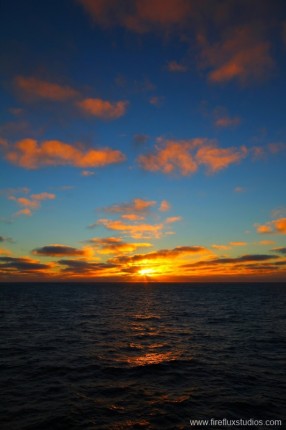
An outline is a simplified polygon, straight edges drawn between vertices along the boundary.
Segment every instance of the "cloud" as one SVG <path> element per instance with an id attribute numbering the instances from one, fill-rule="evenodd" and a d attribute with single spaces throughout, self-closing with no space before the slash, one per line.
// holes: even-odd
<path id="1" fill-rule="evenodd" d="M 238 186 L 234 188 L 234 191 L 237 193 L 241 193 L 245 191 L 245 188 Z"/>
<path id="2" fill-rule="evenodd" d="M 217 244 L 213 244 L 210 246 L 214 249 L 219 250 L 229 250 L 231 247 L 228 245 Z"/>
<path id="3" fill-rule="evenodd" d="M 255 230 L 259 233 L 264 234 L 286 234 L 286 218 L 280 218 L 275 220 L 274 220 L 267 223 L 263 225 L 257 225 Z"/>
<path id="4" fill-rule="evenodd" d="M 94 175 L 95 172 L 87 170 L 83 170 L 81 173 L 81 175 L 86 177 Z"/>
<path id="5" fill-rule="evenodd" d="M 32 215 L 32 211 L 37 209 L 41 207 L 41 202 L 45 200 L 54 200 L 56 197 L 56 195 L 52 193 L 43 192 L 38 194 L 33 194 L 28 197 L 17 197 L 14 195 L 9 195 L 8 199 L 14 201 L 19 205 L 24 207 L 24 209 L 22 209 L 16 213 L 15 212 L 14 216 L 18 216 L 23 215 L 30 216 Z"/>
<path id="6" fill-rule="evenodd" d="M 117 270 L 117 266 L 111 263 L 104 263 L 92 262 L 81 260 L 67 260 L 63 259 L 58 261 L 59 265 L 66 266 L 61 270 L 70 274 L 79 275 L 89 275 L 87 276 L 102 274 L 106 273 L 107 277 L 112 275 L 112 268 Z"/>
<path id="7" fill-rule="evenodd" d="M 165 223 L 169 224 L 183 220 L 182 219 L 182 217 L 180 216 L 172 216 L 174 217 L 170 217 L 166 218 Z"/>
<path id="8" fill-rule="evenodd" d="M 116 25 L 120 25 L 133 31 L 140 33 L 147 32 L 153 30 L 171 29 L 172 27 L 180 25 L 188 19 L 192 6 L 188 0 L 164 0 L 164 7 L 162 7 L 162 0 L 126 0 L 122 2 L 115 0 L 78 0 L 96 23 L 105 26 Z"/>
<path id="9" fill-rule="evenodd" d="M 88 98 L 81 101 L 77 104 L 80 109 L 85 113 L 89 115 L 98 117 L 98 118 L 110 120 L 119 118 L 125 114 L 128 106 L 128 101 L 122 101 L 112 102 L 104 100 L 97 98 Z"/>
<path id="10" fill-rule="evenodd" d="M 201 163 L 206 166 L 209 173 L 214 173 L 229 166 L 229 165 L 237 162 L 246 156 L 248 150 L 244 146 L 239 149 L 235 148 L 218 148 L 215 142 L 210 141 L 207 139 L 197 138 L 197 139 L 177 141 L 160 141 L 155 147 L 155 152 L 145 155 L 141 155 L 138 159 L 139 164 L 143 169 L 151 171 L 160 171 L 167 174 L 177 171 L 182 175 L 186 176 L 196 172 Z"/>
<path id="11" fill-rule="evenodd" d="M 214 173 L 225 168 L 234 163 L 238 162 L 246 156 L 247 150 L 245 146 L 243 146 L 239 149 L 235 148 L 218 148 L 213 144 L 209 145 L 206 145 L 198 149 L 196 156 L 197 163 L 206 165 L 207 169 L 209 173 Z"/>
<path id="12" fill-rule="evenodd" d="M 35 255 L 50 257 L 57 257 L 68 256 L 66 257 L 83 256 L 88 257 L 92 255 L 93 253 L 91 248 L 78 249 L 64 245 L 58 244 L 51 244 L 53 245 L 42 246 L 44 247 L 34 249 L 32 252 Z"/>
<path id="13" fill-rule="evenodd" d="M 121 255 L 119 254 L 134 252 L 137 248 L 146 247 L 150 247 L 153 245 L 149 243 L 130 243 L 124 242 L 121 238 L 111 237 L 105 238 L 93 238 L 87 241 L 89 243 L 101 254 L 110 254 Z"/>
<path id="14" fill-rule="evenodd" d="M 0 271 L 5 274 L 9 274 L 17 272 L 20 274 L 22 273 L 39 272 L 50 270 L 54 266 L 51 264 L 44 264 L 40 263 L 36 260 L 25 257 L 18 258 L 7 256 L 0 257 Z"/>
<path id="15" fill-rule="evenodd" d="M 176 61 L 171 61 L 167 64 L 167 68 L 169 72 L 176 73 L 183 73 L 188 71 L 188 67 L 183 64 Z"/>
<path id="16" fill-rule="evenodd" d="M 193 263 L 188 264 L 183 267 L 200 266 L 211 266 L 235 264 L 245 263 L 262 262 L 271 260 L 279 258 L 279 257 L 271 255 L 257 254 L 250 255 L 252 254 L 248 255 L 244 255 L 240 257 L 228 258 L 218 258 L 210 260 L 200 261 Z"/>
<path id="17" fill-rule="evenodd" d="M 10 237 L 5 237 L 0 235 L 0 242 L 4 242 L 13 243 L 13 239 Z"/>
<path id="18" fill-rule="evenodd" d="M 0 255 L 10 256 L 11 255 L 11 251 L 4 248 L 0 248 Z"/>
<path id="19" fill-rule="evenodd" d="M 177 170 L 184 176 L 186 176 L 197 171 L 197 164 L 193 156 L 190 152 L 192 150 L 198 146 L 203 144 L 204 139 L 193 139 L 191 140 L 181 140 L 177 141 L 173 140 L 163 141 L 161 139 L 155 147 L 154 153 L 139 156 L 138 161 L 141 167 L 146 170 L 153 171 L 160 171 L 167 174 L 171 173 Z"/>
<path id="20" fill-rule="evenodd" d="M 238 247 L 242 246 L 246 246 L 247 244 L 247 242 L 241 241 L 232 241 L 234 242 L 230 242 L 229 245 L 232 246 L 240 246 Z"/>
<path id="21" fill-rule="evenodd" d="M 156 205 L 156 201 L 152 200 L 146 200 L 139 198 L 134 198 L 130 203 L 126 203 L 113 205 L 109 207 L 104 208 L 104 211 L 107 213 L 119 214 L 130 215 L 133 217 L 133 214 L 140 215 L 144 215 L 148 214 L 150 209 Z M 139 219 L 135 217 L 134 217 L 133 219 Z"/>
<path id="22" fill-rule="evenodd" d="M 78 92 L 72 88 L 68 86 L 64 86 L 54 83 L 49 82 L 38 78 L 32 77 L 17 76 L 15 79 L 16 88 L 20 90 L 25 96 L 31 99 L 44 99 L 52 101 L 66 101 L 74 98 L 78 96 Z"/>
<path id="23" fill-rule="evenodd" d="M 143 223 L 139 224 L 127 224 L 120 220 L 111 220 L 104 218 L 103 219 L 99 219 L 96 223 L 91 226 L 92 227 L 99 225 L 103 226 L 107 229 L 113 231 L 119 231 L 126 235 L 130 235 L 133 239 L 150 238 L 160 238 L 162 235 L 162 231 L 164 227 L 164 223 L 154 224 Z"/>
<path id="24" fill-rule="evenodd" d="M 236 78 L 240 83 L 244 84 L 250 80 L 253 81 L 259 79 L 265 78 L 274 67 L 274 63 L 270 55 L 270 43 L 262 38 L 256 27 L 253 24 L 232 28 L 228 33 L 223 35 L 221 41 L 213 44 L 209 44 L 204 37 L 199 38 L 202 49 L 201 55 L 203 66 L 212 68 L 208 75 L 210 82 L 217 83 L 228 82 Z"/>
<path id="25" fill-rule="evenodd" d="M 162 105 L 164 98 L 165 97 L 156 96 L 154 96 L 149 99 L 149 103 L 154 106 L 159 107 Z"/>
<path id="26" fill-rule="evenodd" d="M 168 201 L 166 200 L 162 200 L 161 204 L 160 205 L 159 209 L 161 212 L 165 212 L 170 210 L 170 205 Z"/>
<path id="27" fill-rule="evenodd" d="M 282 248 L 278 248 L 272 249 L 272 251 L 277 252 L 282 254 L 286 254 L 286 247 L 280 247 Z"/>
<path id="28" fill-rule="evenodd" d="M 45 166 L 72 166 L 81 168 L 102 167 L 110 164 L 122 162 L 125 158 L 125 157 L 121 151 L 108 148 L 94 149 L 86 149 L 80 144 L 74 146 L 57 140 L 47 140 L 40 143 L 33 139 L 25 139 L 18 142 L 12 147 L 5 148 L 5 158 L 11 163 L 27 169 L 36 169 Z"/>
<path id="29" fill-rule="evenodd" d="M 271 240 L 262 240 L 257 243 L 260 245 L 268 246 L 270 245 L 274 245 L 275 243 L 275 241 Z"/>
<path id="30" fill-rule="evenodd" d="M 136 263 L 147 261 L 151 261 L 161 259 L 166 259 L 171 261 L 172 259 L 196 254 L 209 252 L 206 248 L 199 246 L 179 246 L 172 249 L 164 249 L 152 252 L 145 254 L 139 254 L 131 256 L 121 256 L 113 258 L 111 261 L 117 264 Z"/>
<path id="31" fill-rule="evenodd" d="M 215 126 L 224 128 L 228 127 L 232 127 L 240 124 L 240 120 L 241 121 L 239 117 L 233 117 L 223 116 L 225 117 L 220 117 L 215 120 Z"/>
<path id="32" fill-rule="evenodd" d="M 273 142 L 268 144 L 268 148 L 271 154 L 277 154 L 286 150 L 286 144 L 282 142 Z"/>

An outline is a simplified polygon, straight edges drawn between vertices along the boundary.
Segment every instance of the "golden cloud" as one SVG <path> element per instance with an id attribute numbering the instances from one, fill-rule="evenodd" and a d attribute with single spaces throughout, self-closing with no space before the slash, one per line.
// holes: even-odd
<path id="1" fill-rule="evenodd" d="M 25 139 L 17 142 L 12 148 L 8 147 L 5 151 L 5 158 L 10 162 L 16 165 L 29 169 L 36 169 L 45 166 L 53 166 L 66 165 L 83 168 L 94 167 L 101 167 L 123 161 L 125 157 L 121 151 L 108 148 L 94 149 L 84 149 L 82 145 L 75 145 L 75 146 L 56 140 L 49 140 L 39 143 L 33 139 Z"/>

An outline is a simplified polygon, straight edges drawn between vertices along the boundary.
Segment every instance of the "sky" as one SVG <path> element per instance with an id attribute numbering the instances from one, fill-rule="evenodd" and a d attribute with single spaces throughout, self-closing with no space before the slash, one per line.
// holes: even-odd
<path id="1" fill-rule="evenodd" d="M 35 1 L 3 0 L 1 4 L 1 44 L 0 203 L 0 279 L 5 282 L 16 281 L 197 282 L 286 281 L 286 168 L 286 6 L 284 0 L 87 0 Z"/>

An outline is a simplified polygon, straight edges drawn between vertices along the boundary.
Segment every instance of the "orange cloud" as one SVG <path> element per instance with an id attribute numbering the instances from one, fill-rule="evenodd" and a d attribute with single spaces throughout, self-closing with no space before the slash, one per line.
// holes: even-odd
<path id="1" fill-rule="evenodd" d="M 63 86 L 33 77 L 27 77 L 19 76 L 15 78 L 15 84 L 17 89 L 18 89 L 28 97 L 32 99 L 44 99 L 54 101 L 65 101 L 69 100 L 78 96 L 78 92 L 72 88 L 68 86 Z"/>
<path id="2" fill-rule="evenodd" d="M 95 247 L 100 254 L 112 254 L 121 255 L 119 254 L 134 252 L 138 248 L 145 247 L 149 247 L 153 246 L 149 243 L 130 243 L 124 242 L 121 238 L 111 237 L 106 238 L 92 238 L 87 242 Z"/>
<path id="3" fill-rule="evenodd" d="M 183 220 L 182 219 L 182 217 L 180 216 L 172 216 L 174 217 L 169 217 L 164 221 L 168 224 L 169 224 Z"/>
<path id="4" fill-rule="evenodd" d="M 229 165 L 237 162 L 244 158 L 247 154 L 247 150 L 245 146 L 243 146 L 239 149 L 233 148 L 218 148 L 214 145 L 207 145 L 198 149 L 196 156 L 196 159 L 199 164 L 205 164 L 207 167 L 209 173 L 214 173 L 229 166 Z"/>
<path id="5" fill-rule="evenodd" d="M 235 242 L 230 242 L 229 245 L 232 246 L 246 246 L 247 244 L 247 242 L 241 241 L 233 241 Z"/>
<path id="6" fill-rule="evenodd" d="M 202 59 L 204 67 L 211 67 L 213 70 L 209 74 L 210 81 L 216 83 L 227 82 L 234 79 L 238 79 L 242 84 L 249 80 L 260 79 L 265 77 L 271 70 L 274 64 L 270 54 L 270 44 L 262 39 L 255 27 L 251 25 L 233 28 L 229 34 L 225 34 L 222 41 L 212 45 L 208 44 L 205 38 L 199 36 L 199 40 L 202 45 Z"/>
<path id="7" fill-rule="evenodd" d="M 85 150 L 80 144 L 75 146 L 56 140 L 51 140 L 40 143 L 33 139 L 25 139 L 16 143 L 12 148 L 8 147 L 5 152 L 5 158 L 10 162 L 16 165 L 29 169 L 36 169 L 43 166 L 51 166 L 68 165 L 81 168 L 96 167 L 102 167 L 110 164 L 122 162 L 126 157 L 118 150 L 114 150 L 109 148 L 95 149 L 89 149 Z"/>
<path id="8" fill-rule="evenodd" d="M 255 228 L 258 233 L 265 234 L 286 234 L 286 218 L 280 218 L 269 222 L 264 225 L 259 225 Z"/>
<path id="9" fill-rule="evenodd" d="M 104 218 L 98 220 L 94 225 L 101 225 L 109 230 L 116 231 L 121 231 L 122 233 L 130 235 L 133 239 L 150 238 L 161 238 L 162 232 L 164 225 L 163 223 L 155 224 L 154 225 L 145 223 L 139 224 L 127 224 L 120 220 L 111 220 Z"/>
<path id="10" fill-rule="evenodd" d="M 212 243 L 211 247 L 217 250 L 229 250 L 230 248 L 230 246 L 229 245 L 213 244 Z"/>
<path id="11" fill-rule="evenodd" d="M 205 140 L 203 139 L 193 139 L 191 140 L 187 140 L 175 141 L 171 140 L 164 142 L 161 140 L 158 145 L 155 146 L 155 153 L 151 153 L 146 155 L 141 155 L 138 159 L 139 164 L 143 169 L 151 171 L 160 171 L 167 174 L 178 170 L 182 175 L 186 176 L 197 171 L 197 164 L 193 156 L 190 152 L 192 150 L 198 146 L 203 144 Z"/>
<path id="12" fill-rule="evenodd" d="M 199 138 L 186 141 L 159 141 L 159 144 L 155 146 L 155 152 L 145 155 L 141 155 L 138 159 L 139 164 L 143 169 L 151 171 L 160 171 L 167 174 L 178 170 L 184 177 L 197 171 L 199 165 L 203 164 L 207 166 L 208 172 L 213 173 L 229 166 L 229 165 L 239 161 L 246 156 L 247 152 L 246 146 L 239 149 L 233 148 L 218 148 L 215 143 L 206 139 Z"/>
<path id="13" fill-rule="evenodd" d="M 128 106 L 128 102 L 126 101 L 111 102 L 97 98 L 88 98 L 84 100 L 79 102 L 78 101 L 78 105 L 81 110 L 87 114 L 98 117 L 102 119 L 116 119 L 124 115 Z"/>
<path id="14" fill-rule="evenodd" d="M 17 197 L 13 195 L 9 195 L 9 200 L 12 200 L 25 208 L 17 212 L 14 216 L 18 216 L 22 215 L 31 216 L 32 214 L 32 210 L 37 209 L 41 206 L 41 201 L 46 200 L 52 200 L 56 198 L 56 195 L 51 193 L 43 192 L 44 193 L 37 194 L 33 194 L 29 197 Z"/>
<path id="15" fill-rule="evenodd" d="M 142 33 L 159 27 L 167 29 L 181 24 L 186 21 L 190 13 L 192 4 L 187 0 L 164 0 L 164 4 L 162 8 L 162 0 L 134 0 L 121 2 L 117 0 L 78 0 L 84 7 L 96 23 L 103 25 L 121 25 L 136 32 Z"/>

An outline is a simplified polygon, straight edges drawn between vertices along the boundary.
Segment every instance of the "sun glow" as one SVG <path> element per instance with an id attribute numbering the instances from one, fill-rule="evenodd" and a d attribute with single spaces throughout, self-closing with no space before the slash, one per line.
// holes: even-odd
<path id="1" fill-rule="evenodd" d="M 148 276 L 153 275 L 155 271 L 153 270 L 155 269 L 149 268 L 143 268 L 139 270 L 138 273 L 139 275 L 144 276 Z"/>

